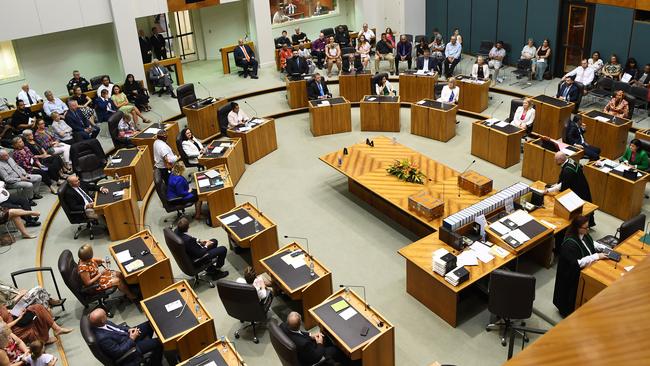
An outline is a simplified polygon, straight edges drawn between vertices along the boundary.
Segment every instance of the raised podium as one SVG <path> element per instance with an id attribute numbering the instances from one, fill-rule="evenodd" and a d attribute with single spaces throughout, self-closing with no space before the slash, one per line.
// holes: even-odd
<path id="1" fill-rule="evenodd" d="M 506 169 L 507 168 L 520 162 L 521 139 L 525 131 L 511 124 L 501 121 L 494 123 L 486 121 L 477 121 L 472 124 L 472 133 L 471 154 Z"/>
<path id="2" fill-rule="evenodd" d="M 298 79 L 293 79 L 289 77 L 286 77 L 286 83 L 287 101 L 291 109 L 303 108 L 308 106 L 307 81 L 312 76 L 311 75 Z"/>
<path id="3" fill-rule="evenodd" d="M 607 158 L 615 160 L 621 157 L 624 153 L 627 146 L 627 139 L 629 131 L 632 125 L 632 121 L 628 119 L 616 117 L 598 110 L 593 110 L 581 113 L 582 117 L 582 121 L 586 126 L 584 137 L 591 145 L 600 147 L 601 151 L 600 155 Z"/>
<path id="4" fill-rule="evenodd" d="M 360 104 L 361 131 L 375 131 L 400 132 L 400 96 L 387 96 L 369 95 L 364 97 Z"/>
<path id="5" fill-rule="evenodd" d="M 359 72 L 351 72 L 343 71 L 339 76 L 339 94 L 350 102 L 358 102 L 362 100 L 365 95 L 370 95 L 372 91 L 371 92 L 372 75 L 370 71 L 365 71 Z"/>
<path id="6" fill-rule="evenodd" d="M 533 132 L 556 139 L 561 138 L 563 133 L 565 124 L 569 119 L 574 108 L 574 103 L 564 101 L 560 99 L 545 95 L 538 95 L 532 99 L 536 109 L 535 120 L 533 126 Z"/>
<path id="7" fill-rule="evenodd" d="M 400 101 L 413 103 L 425 99 L 435 99 L 434 88 L 438 78 L 438 74 L 434 72 L 431 74 L 419 72 L 412 70 L 408 70 L 399 75 L 399 94 L 402 100 Z"/>
<path id="8" fill-rule="evenodd" d="M 438 102 L 432 99 L 424 99 L 411 105 L 411 133 L 415 135 L 426 137 L 439 141 L 446 142 L 455 136 L 456 122 L 456 114 L 458 107 L 453 104 Z"/>
<path id="9" fill-rule="evenodd" d="M 312 100 L 309 102 L 310 122 L 310 129 L 313 136 L 329 135 L 351 131 L 351 103 L 342 97 L 335 98 Z"/>
<path id="10" fill-rule="evenodd" d="M 229 102 L 225 99 L 207 98 L 186 106 L 181 109 L 187 118 L 187 127 L 191 129 L 193 135 L 201 140 L 205 140 L 211 137 L 216 136 L 220 133 L 219 122 L 218 124 L 217 115 L 218 109 Z"/>
<path id="11" fill-rule="evenodd" d="M 462 75 L 456 77 L 458 85 L 460 89 L 460 94 L 458 100 L 458 104 L 460 109 L 478 113 L 483 112 L 488 106 L 488 97 L 490 84 L 490 80 L 478 80 L 468 76 Z"/>

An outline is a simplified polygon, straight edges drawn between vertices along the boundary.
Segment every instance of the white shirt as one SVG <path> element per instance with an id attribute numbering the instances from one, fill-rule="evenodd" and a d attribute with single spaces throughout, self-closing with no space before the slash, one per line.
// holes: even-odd
<path id="1" fill-rule="evenodd" d="M 162 169 L 166 168 L 165 159 L 171 163 L 173 163 L 177 160 L 172 150 L 169 145 L 165 142 L 161 140 L 156 139 L 153 145 L 154 157 L 154 164 L 156 168 Z"/>
<path id="2" fill-rule="evenodd" d="M 584 68 L 581 66 L 579 66 L 573 70 L 565 75 L 564 77 L 574 76 L 575 75 L 576 77 L 575 81 L 581 83 L 585 86 L 589 85 L 593 82 L 595 74 L 595 70 L 591 67 Z"/>
<path id="3" fill-rule="evenodd" d="M 228 128 L 232 129 L 233 128 L 240 124 L 244 123 L 250 119 L 240 108 L 238 114 L 233 111 L 231 111 L 228 115 Z"/>
<path id="4" fill-rule="evenodd" d="M 26 365 L 33 366 L 47 366 L 55 357 L 50 354 L 44 353 L 35 360 L 33 360 L 31 356 L 25 357 L 24 361 Z"/>
<path id="5" fill-rule="evenodd" d="M 604 65 L 603 61 L 600 59 L 594 62 L 593 59 L 594 58 L 590 58 L 589 57 L 588 62 L 589 67 L 593 68 L 595 74 L 599 74 Z"/>
<path id="6" fill-rule="evenodd" d="M 264 284 L 264 280 L 259 276 L 257 276 L 254 280 L 252 285 L 256 288 L 259 300 L 263 300 L 268 296 L 269 290 L 266 289 Z M 247 283 L 243 277 L 238 277 L 240 278 L 237 278 L 236 282 L 241 283 Z"/>
<path id="7" fill-rule="evenodd" d="M 17 99 L 23 101 L 26 107 L 28 107 L 38 102 L 38 100 L 42 100 L 42 99 L 33 89 L 29 89 L 29 91 L 27 92 L 21 89 L 17 96 Z M 31 98 L 33 103 L 29 102 L 28 94 Z"/>
<path id="8" fill-rule="evenodd" d="M 63 103 L 61 99 L 55 97 L 53 101 L 51 103 L 49 100 L 45 100 L 43 107 L 43 109 L 47 116 L 50 116 L 52 112 L 56 112 L 60 115 L 61 115 L 66 111 L 68 110 L 68 107 Z"/>
<path id="9" fill-rule="evenodd" d="M 286 13 L 291 15 L 295 13 L 297 8 L 298 7 L 294 4 L 288 4 L 285 9 L 285 11 Z"/>
<path id="10" fill-rule="evenodd" d="M 449 85 L 445 85 L 442 90 L 440 98 L 437 100 L 440 102 L 450 103 L 450 98 L 453 91 L 454 96 L 453 97 L 452 103 L 457 103 L 459 98 L 460 90 L 461 89 L 457 86 L 453 89 L 454 90 L 450 89 Z"/>
<path id="11" fill-rule="evenodd" d="M 528 44 L 526 44 L 523 48 L 521 52 L 521 58 L 524 59 L 534 59 L 536 56 L 537 49 L 533 46 L 528 46 Z"/>
<path id="12" fill-rule="evenodd" d="M 430 70 L 429 65 L 429 58 L 427 57 L 423 57 L 423 66 L 421 70 L 428 71 Z"/>
<path id="13" fill-rule="evenodd" d="M 524 110 L 523 106 L 519 106 L 516 110 L 512 121 L 511 122 L 512 125 L 522 128 L 524 128 L 533 124 L 535 117 L 535 109 L 530 106 L 526 114 L 522 120 L 523 113 L 524 115 Z"/>
<path id="14" fill-rule="evenodd" d="M 93 203 L 93 201 L 91 197 L 79 187 L 73 187 L 73 189 L 82 197 L 85 206 L 89 204 L 89 203 Z"/>
<path id="15" fill-rule="evenodd" d="M 182 141 L 182 148 L 187 156 L 190 163 L 198 163 L 198 157 L 203 147 L 202 143 L 195 137 L 193 137 L 192 141 L 188 140 Z"/>
<path id="16" fill-rule="evenodd" d="M 384 95 L 383 90 L 384 88 L 385 87 L 378 83 L 375 87 L 376 87 L 376 94 L 379 95 Z M 389 91 L 389 95 L 393 95 L 394 90 L 390 82 L 390 81 L 387 80 L 385 84 L 385 86 Z"/>
<path id="17" fill-rule="evenodd" d="M 108 323 L 103 326 L 98 328 L 103 329 L 108 331 L 112 331 L 121 333 L 125 333 L 127 332 L 119 328 L 111 326 Z"/>
<path id="18" fill-rule="evenodd" d="M 490 77 L 490 75 L 489 68 L 487 64 L 483 64 L 482 66 L 483 70 L 483 78 L 486 79 Z M 472 68 L 471 76 L 475 78 L 478 78 L 478 70 L 479 65 L 478 64 L 474 64 Z"/>
<path id="19" fill-rule="evenodd" d="M 492 48 L 489 52 L 489 58 L 494 59 L 497 57 L 502 57 L 503 59 L 506 55 L 506 50 L 503 48 L 499 49 L 496 47 L 492 47 Z"/>
<path id="20" fill-rule="evenodd" d="M 109 84 L 108 86 L 104 86 L 102 83 L 97 89 L 97 96 L 101 97 L 101 91 L 105 89 L 109 92 L 108 93 L 107 97 L 109 98 L 112 96 L 112 92 L 114 84 L 110 83 Z"/>
<path id="21" fill-rule="evenodd" d="M 364 31 L 363 29 L 358 32 L 358 36 L 362 35 L 363 34 L 367 41 L 370 42 L 371 38 L 375 38 L 375 33 L 369 27 L 367 31 Z"/>

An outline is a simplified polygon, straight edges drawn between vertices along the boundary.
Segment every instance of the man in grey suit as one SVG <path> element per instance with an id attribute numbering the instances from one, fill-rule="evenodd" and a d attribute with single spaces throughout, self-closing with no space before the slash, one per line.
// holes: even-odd
<path id="1" fill-rule="evenodd" d="M 172 85 L 172 81 L 171 76 L 168 69 L 164 66 L 159 64 L 159 60 L 155 59 L 152 61 L 153 65 L 149 70 L 149 79 L 154 82 L 156 86 L 163 87 L 157 94 L 162 97 L 162 93 L 166 91 L 170 94 L 172 98 L 177 98 L 173 91 Z"/>
<path id="2" fill-rule="evenodd" d="M 42 196 L 38 194 L 42 178 L 40 175 L 29 174 L 10 157 L 8 151 L 4 149 L 0 149 L 0 177 L 7 185 L 8 189 L 18 189 L 18 195 L 30 201 L 42 198 Z"/>

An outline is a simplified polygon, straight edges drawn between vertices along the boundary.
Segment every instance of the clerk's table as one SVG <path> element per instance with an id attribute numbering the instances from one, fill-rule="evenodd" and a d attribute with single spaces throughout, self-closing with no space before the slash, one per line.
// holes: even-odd
<path id="1" fill-rule="evenodd" d="M 307 310 L 322 302 L 333 293 L 331 272 L 316 259 L 310 255 L 298 244 L 294 242 L 285 246 L 269 256 L 261 260 L 261 264 L 277 285 L 281 288 L 282 292 L 295 301 L 301 300 L 304 328 L 310 329 L 317 325 Z M 313 276 L 310 268 L 310 263 L 313 263 Z"/>
<path id="2" fill-rule="evenodd" d="M 368 366 L 372 365 L 387 366 L 395 365 L 395 329 L 387 320 L 353 291 L 348 289 L 341 289 L 329 297 L 325 301 L 309 310 L 310 315 L 314 318 L 320 328 L 330 334 L 332 339 L 345 354 L 352 360 L 361 360 L 361 365 Z M 367 334 L 362 335 L 364 329 L 368 329 Z"/>
<path id="3" fill-rule="evenodd" d="M 370 71 L 364 71 L 360 72 L 351 72 L 343 71 L 339 76 L 339 94 L 343 97 L 352 102 L 358 102 L 362 100 L 365 95 L 370 95 L 371 93 L 372 75 Z"/>
<path id="4" fill-rule="evenodd" d="M 258 118 L 254 118 L 250 121 L 245 126 L 232 129 L 228 129 L 227 133 L 230 138 L 234 137 L 241 138 L 243 142 L 244 152 L 244 159 L 247 164 L 251 164 L 269 154 L 277 149 L 277 139 L 274 119 Z"/>
<path id="5" fill-rule="evenodd" d="M 217 119 L 218 109 L 228 103 L 227 99 L 219 98 L 206 98 L 183 107 L 182 110 L 187 118 L 187 127 L 190 128 L 194 136 L 201 140 L 207 139 L 220 133 L 219 124 Z"/>
<path id="6" fill-rule="evenodd" d="M 616 117 L 598 110 L 593 110 L 586 113 L 581 113 L 582 117 L 582 121 L 586 126 L 586 130 L 584 134 L 585 141 L 591 145 L 599 147 L 601 151 L 600 155 L 610 159 L 617 159 L 623 155 L 627 146 L 627 139 L 630 128 L 633 125 L 631 120 Z"/>
<path id="7" fill-rule="evenodd" d="M 252 265 L 257 273 L 264 273 L 264 268 L 259 261 L 278 250 L 279 246 L 277 230 L 277 226 L 258 209 L 250 203 L 247 202 L 236 207 L 232 210 L 217 217 L 227 232 L 231 247 L 247 248 L 250 249 Z"/>
<path id="8" fill-rule="evenodd" d="M 427 137 L 439 141 L 446 142 L 455 136 L 456 124 L 456 114 L 458 107 L 454 104 L 438 102 L 432 99 L 423 99 L 411 105 L 411 134 Z"/>
<path id="9" fill-rule="evenodd" d="M 307 80 L 311 78 L 311 74 L 306 76 L 297 78 L 292 78 L 287 76 L 285 80 L 286 85 L 287 99 L 289 106 L 292 109 L 307 107 L 308 105 L 307 84 Z"/>
<path id="10" fill-rule="evenodd" d="M 360 103 L 361 131 L 377 131 L 400 132 L 400 96 L 388 96 L 366 95 Z"/>
<path id="11" fill-rule="evenodd" d="M 507 168 L 520 162 L 521 139 L 525 131 L 506 122 L 500 121 L 488 121 L 477 121 L 472 124 L 472 133 L 471 154 L 483 159 L 503 168 Z"/>
<path id="12" fill-rule="evenodd" d="M 220 340 L 215 342 L 199 352 L 198 354 L 187 360 L 178 364 L 177 366 L 240 366 L 245 365 L 242 357 L 236 350 L 233 344 L 227 338 L 223 341 Z"/>
<path id="13" fill-rule="evenodd" d="M 229 211 L 235 207 L 234 187 L 227 168 L 224 164 L 207 170 L 194 173 L 194 182 L 196 187 L 199 200 L 207 202 L 209 209 L 209 221 L 212 227 L 220 226 L 217 216 Z"/>
<path id="14" fill-rule="evenodd" d="M 143 200 L 146 194 L 150 188 L 153 182 L 153 166 L 151 157 L 148 146 L 140 146 L 133 148 L 124 148 L 119 150 L 109 158 L 108 163 L 104 169 L 104 173 L 108 176 L 122 176 L 129 175 L 133 178 L 132 182 L 134 186 L 134 190 L 139 201 Z"/>
<path id="15" fill-rule="evenodd" d="M 335 97 L 337 98 L 319 99 L 309 101 L 310 123 L 310 129 L 313 136 L 329 135 L 351 131 L 351 103 L 342 97 Z"/>
<path id="16" fill-rule="evenodd" d="M 94 200 L 94 208 L 96 212 L 103 215 L 106 221 L 111 241 L 115 241 L 125 239 L 138 232 L 141 227 L 139 220 L 139 209 L 135 193 L 133 191 L 131 176 L 123 176 L 116 180 L 98 184 L 100 188 L 104 187 L 108 189 L 108 193 L 96 192 Z"/>
<path id="17" fill-rule="evenodd" d="M 220 165 L 226 165 L 233 183 L 236 186 L 245 170 L 244 148 L 243 143 L 241 138 L 228 138 L 226 139 L 215 140 L 205 147 L 205 152 L 198 157 L 198 163 L 207 169 Z"/>
<path id="18" fill-rule="evenodd" d="M 407 70 L 399 75 L 399 94 L 402 101 L 413 103 L 425 99 L 435 99 L 434 88 L 438 78 L 437 73 L 426 73 L 419 71 Z"/>
<path id="19" fill-rule="evenodd" d="M 154 123 L 136 135 L 132 137 L 132 141 L 135 145 L 148 147 L 149 154 L 153 162 L 153 145 L 156 139 L 157 133 L 159 130 L 164 129 L 167 133 L 167 143 L 177 157 L 179 153 L 175 143 L 177 135 L 179 134 L 179 127 L 178 122 L 172 121 L 159 123 Z"/>
<path id="20" fill-rule="evenodd" d="M 477 113 L 483 112 L 488 106 L 488 97 L 490 84 L 490 80 L 480 80 L 464 75 L 456 76 L 457 81 L 457 85 L 460 89 L 460 94 L 458 98 L 458 105 L 461 110 L 465 110 Z"/>
<path id="21" fill-rule="evenodd" d="M 574 108 L 574 103 L 565 101 L 560 99 L 545 95 L 539 95 L 531 99 L 535 106 L 535 120 L 533 124 L 533 132 L 550 137 L 555 139 L 564 137 L 563 134 L 565 124 L 569 119 Z"/>

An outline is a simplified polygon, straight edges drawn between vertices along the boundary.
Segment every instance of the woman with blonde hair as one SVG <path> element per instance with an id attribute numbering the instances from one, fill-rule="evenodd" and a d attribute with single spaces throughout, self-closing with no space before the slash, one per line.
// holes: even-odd
<path id="1" fill-rule="evenodd" d="M 525 98 L 521 107 L 520 105 L 516 110 L 511 124 L 517 127 L 525 130 L 529 126 L 533 124 L 535 117 L 535 110 L 532 106 L 532 102 L 530 98 Z"/>
<path id="2" fill-rule="evenodd" d="M 198 196 L 196 190 L 190 189 L 188 182 L 183 175 L 186 169 L 185 164 L 181 161 L 176 161 L 172 168 L 172 171 L 168 178 L 167 193 L 167 198 L 171 200 L 180 198 L 183 202 L 188 203 L 188 202 L 195 203 L 195 219 L 199 219 L 201 215 L 201 210 L 202 202 L 198 200 Z"/>

